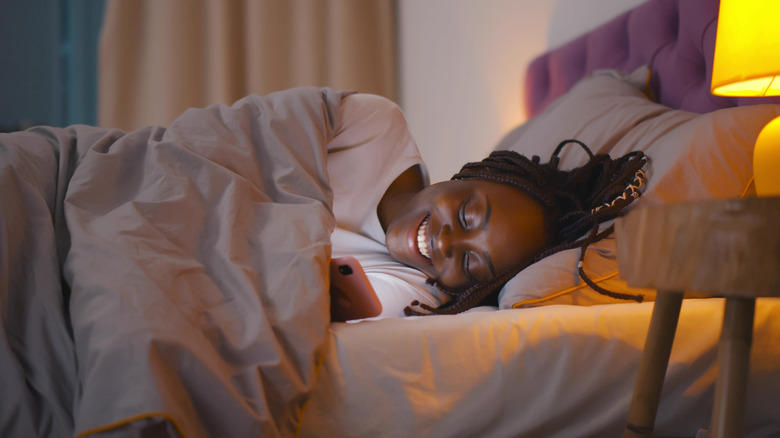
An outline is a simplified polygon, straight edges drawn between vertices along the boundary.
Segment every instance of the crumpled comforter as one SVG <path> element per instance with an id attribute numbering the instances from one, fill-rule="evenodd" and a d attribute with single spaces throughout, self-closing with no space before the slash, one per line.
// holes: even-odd
<path id="1" fill-rule="evenodd" d="M 326 89 L 300 88 L 263 96 L 249 96 L 232 105 L 188 110 L 167 128 L 151 127 L 128 133 L 85 126 L 41 128 L 0 136 L 0 304 L 0 437 L 52 436 L 179 435 L 190 437 L 223 436 L 292 436 L 298 430 L 304 404 L 325 352 L 329 320 L 328 275 L 331 233 L 335 226 L 326 165 L 326 144 L 333 136 L 343 94 Z"/>

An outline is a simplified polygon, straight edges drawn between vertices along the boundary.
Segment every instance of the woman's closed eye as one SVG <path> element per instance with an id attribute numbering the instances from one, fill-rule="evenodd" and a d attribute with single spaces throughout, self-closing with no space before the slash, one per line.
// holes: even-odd
<path id="1" fill-rule="evenodd" d="M 468 200 L 461 203 L 457 213 L 458 217 L 458 221 L 462 228 L 467 229 L 469 228 L 469 224 L 467 212 Z"/>
<path id="2" fill-rule="evenodd" d="M 463 264 L 463 268 L 464 272 L 468 278 L 472 282 L 476 282 L 476 278 L 472 272 L 472 267 L 475 262 L 474 258 L 474 254 L 470 251 L 464 251 Z"/>

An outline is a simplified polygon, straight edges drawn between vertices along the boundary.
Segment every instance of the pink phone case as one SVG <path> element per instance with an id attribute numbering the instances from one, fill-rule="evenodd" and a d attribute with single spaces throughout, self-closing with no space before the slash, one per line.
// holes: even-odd
<path id="1" fill-rule="evenodd" d="M 340 322 L 377 316 L 382 312 L 382 306 L 360 264 L 354 257 L 339 257 L 331 260 L 330 271 L 331 319 L 335 322 Z"/>

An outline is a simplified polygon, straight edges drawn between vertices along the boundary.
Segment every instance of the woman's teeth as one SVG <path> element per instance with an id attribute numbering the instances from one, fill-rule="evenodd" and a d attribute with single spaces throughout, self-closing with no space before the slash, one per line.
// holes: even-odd
<path id="1" fill-rule="evenodd" d="M 427 242 L 427 226 L 429 219 L 428 215 L 422 222 L 418 228 L 417 233 L 417 244 L 420 254 L 427 259 L 431 259 Z"/>

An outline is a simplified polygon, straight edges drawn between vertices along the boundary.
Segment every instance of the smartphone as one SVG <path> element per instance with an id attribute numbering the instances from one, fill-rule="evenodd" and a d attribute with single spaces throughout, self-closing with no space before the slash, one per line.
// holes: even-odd
<path id="1" fill-rule="evenodd" d="M 382 306 L 362 267 L 356 259 L 350 256 L 333 258 L 330 265 L 331 318 L 333 322 L 340 322 L 377 316 L 382 312 Z"/>

